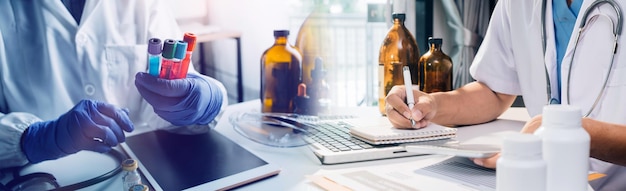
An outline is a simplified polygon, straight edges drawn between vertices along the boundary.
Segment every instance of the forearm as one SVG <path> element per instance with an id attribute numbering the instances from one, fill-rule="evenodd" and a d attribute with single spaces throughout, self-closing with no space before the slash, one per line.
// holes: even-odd
<path id="1" fill-rule="evenodd" d="M 472 82 L 454 91 L 435 93 L 431 94 L 436 102 L 437 106 L 437 113 L 432 121 L 439 124 L 446 125 L 464 125 L 484 123 L 495 119 L 501 114 L 508 109 L 515 99 L 514 95 L 501 94 L 494 92 L 484 84 L 477 82 Z"/>
<path id="2" fill-rule="evenodd" d="M 584 127 L 591 136 L 590 153 L 591 157 L 618 165 L 626 166 L 626 159 L 623 154 L 626 154 L 626 125 L 608 123 L 588 118 L 583 118 L 582 123 Z"/>

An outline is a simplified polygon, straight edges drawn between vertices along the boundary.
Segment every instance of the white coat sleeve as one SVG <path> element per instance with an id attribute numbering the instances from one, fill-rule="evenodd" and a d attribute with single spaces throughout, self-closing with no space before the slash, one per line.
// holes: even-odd
<path id="1" fill-rule="evenodd" d="M 22 134 L 30 124 L 37 122 L 42 121 L 42 120 L 32 114 L 19 112 L 11 112 L 13 113 L 4 114 L 0 113 L 0 169 L 4 168 L 24 165 L 28 163 L 28 160 L 22 150 L 21 145 L 21 138 Z"/>
<path id="2" fill-rule="evenodd" d="M 21 166 L 27 164 L 28 160 L 21 147 L 21 137 L 23 133 L 30 124 L 41 121 L 42 120 L 32 114 L 19 112 L 5 113 L 3 112 L 8 112 L 8 107 L 6 104 L 5 96 L 2 92 L 4 82 L 0 82 L 0 169 L 10 167 Z M 0 28 L 0 63 L 7 63 L 6 54 L 2 32 Z M 1 67 L 0 72 L 2 72 Z"/>
<path id="3" fill-rule="evenodd" d="M 498 1 L 494 10 L 484 39 L 476 55 L 470 68 L 470 73 L 474 79 L 487 85 L 492 90 L 496 92 L 513 95 L 520 95 L 521 93 L 514 61 L 514 53 L 511 43 L 514 32 L 524 32 L 522 31 L 511 31 L 510 24 L 510 19 L 509 0 Z"/>

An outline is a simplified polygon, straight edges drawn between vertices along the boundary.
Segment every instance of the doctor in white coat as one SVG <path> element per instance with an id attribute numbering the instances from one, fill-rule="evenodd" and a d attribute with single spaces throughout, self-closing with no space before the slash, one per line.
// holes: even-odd
<path id="1" fill-rule="evenodd" d="M 497 4 L 493 13 L 488 31 L 471 67 L 471 74 L 477 80 L 451 92 L 426 94 L 415 90 L 414 95 L 417 103 L 411 112 L 405 103 L 406 94 L 403 86 L 393 87 L 387 98 L 387 111 L 390 121 L 397 127 L 411 127 L 409 118 L 420 119 L 417 128 L 425 126 L 429 121 L 450 125 L 462 125 L 484 123 L 495 119 L 511 105 L 517 95 L 522 95 L 530 116 L 534 116 L 524 127 L 523 132 L 531 133 L 541 125 L 541 109 L 552 98 L 553 102 L 574 105 L 580 107 L 584 115 L 590 112 L 582 121 L 583 126 L 591 135 L 590 166 L 591 170 L 607 174 L 609 176 L 589 183 L 597 190 L 626 190 L 626 167 L 626 118 L 626 52 L 623 48 L 626 43 L 626 39 L 619 37 L 616 55 L 612 61 L 614 46 L 613 25 L 618 26 L 618 21 L 614 9 L 606 4 L 591 9 L 586 21 L 582 20 L 583 14 L 595 0 L 546 0 L 545 22 L 542 22 L 542 0 L 500 0 Z M 485 160 L 474 160 L 476 164 L 494 168 L 498 157 L 493 157 Z M 580 22 L 586 22 L 586 26 L 581 35 L 577 46 L 574 45 Z M 542 34 L 542 24 L 545 23 L 545 57 Z M 626 6 L 626 1 L 618 0 L 617 5 L 622 7 Z M 595 100 L 599 99 L 597 105 L 593 107 Z M 548 94 L 548 83 L 551 88 Z M 609 69 L 612 73 L 607 77 Z M 546 76 L 546 68 L 549 80 Z"/>
<path id="2" fill-rule="evenodd" d="M 0 8 L 0 168 L 23 165 L 57 158 L 83 150 L 105 152 L 125 139 L 125 134 L 131 131 L 174 127 L 178 130 L 205 131 L 223 108 L 227 105 L 225 89 L 221 83 L 209 77 L 201 75 L 191 67 L 187 79 L 171 80 L 159 79 L 144 73 L 147 69 L 147 40 L 154 37 L 162 39 L 182 39 L 183 35 L 179 30 L 170 9 L 158 0 L 1 0 Z"/>

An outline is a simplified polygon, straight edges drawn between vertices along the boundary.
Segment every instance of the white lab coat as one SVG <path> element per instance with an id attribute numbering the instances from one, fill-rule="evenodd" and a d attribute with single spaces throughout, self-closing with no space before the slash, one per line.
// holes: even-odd
<path id="1" fill-rule="evenodd" d="M 134 76 L 138 72 L 147 70 L 147 39 L 154 37 L 165 39 L 182 39 L 183 36 L 179 29 L 170 9 L 158 0 L 90 0 L 86 2 L 79 27 L 61 0 L 36 0 L 32 1 L 14 0 L 1 0 L 0 6 L 0 167 L 24 165 L 27 161 L 21 150 L 19 143 L 21 134 L 29 124 L 37 121 L 55 119 L 70 109 L 79 101 L 83 99 L 99 100 L 129 109 L 136 131 L 148 128 L 163 128 L 172 125 L 155 115 L 150 105 L 145 102 L 138 92 L 134 84 Z M 205 79 L 219 85 L 224 96 L 222 109 L 227 105 L 225 88 L 218 81 L 205 76 Z M 198 73 L 190 68 L 190 72 Z"/>
<path id="2" fill-rule="evenodd" d="M 551 81 L 553 93 L 557 91 L 556 70 L 556 53 L 551 1 L 547 1 L 546 17 L 547 45 L 545 59 L 542 50 L 541 25 L 541 0 L 500 0 L 497 5 L 491 19 L 489 29 L 470 70 L 476 80 L 484 83 L 494 91 L 507 94 L 522 95 L 530 116 L 541 114 L 542 107 L 548 103 L 544 62 L 547 63 L 547 68 Z M 613 45 L 613 38 L 611 25 L 609 20 L 605 18 L 589 20 L 588 27 L 582 34 L 576 52 L 573 64 L 570 66 L 576 34 L 584 12 L 594 0 L 585 0 L 582 5 L 574 31 L 562 62 L 562 103 L 568 103 L 567 94 L 570 94 L 569 104 L 579 106 L 584 114 L 590 109 L 604 83 L 604 79 L 609 68 Z M 626 98 L 626 64 L 621 58 L 626 52 L 623 48 L 626 43 L 625 38 L 620 38 L 618 51 L 608 84 L 599 104 L 594 110 L 589 117 L 611 123 L 626 124 Z M 590 159 L 591 170 L 609 174 L 604 178 L 590 183 L 597 190 L 626 190 L 626 168 L 621 166 L 609 164 L 595 159 Z M 593 10 L 589 18 L 600 13 L 607 15 L 617 23 L 616 14 L 610 6 L 604 5 Z M 570 85 L 570 92 L 566 92 L 568 85 L 567 80 L 569 67 L 572 68 Z M 626 6 L 626 1 L 617 0 L 617 3 Z"/>

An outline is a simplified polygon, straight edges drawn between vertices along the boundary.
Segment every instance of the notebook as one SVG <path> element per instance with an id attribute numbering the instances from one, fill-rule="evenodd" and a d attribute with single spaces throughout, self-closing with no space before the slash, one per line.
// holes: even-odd
<path id="1" fill-rule="evenodd" d="M 408 143 L 413 142 L 438 140 L 456 137 L 456 129 L 442 126 L 437 124 L 431 123 L 426 127 L 418 129 L 401 129 L 395 128 L 383 122 L 382 124 L 366 124 L 352 127 L 349 132 L 355 137 L 368 143 L 377 145 L 380 144 Z M 387 120 L 386 118 L 382 117 L 378 120 Z"/>
<path id="2" fill-rule="evenodd" d="M 126 142 L 120 145 L 131 158 L 138 159 L 139 171 L 144 174 L 150 185 L 156 190 L 226 190 L 276 175 L 281 171 L 278 167 L 270 164 L 214 130 L 202 134 L 190 135 L 176 134 L 161 130 L 157 130 L 126 137 Z"/>
<path id="3" fill-rule="evenodd" d="M 304 139 L 310 143 L 309 147 L 322 164 L 337 164 L 364 161 L 384 159 L 412 156 L 425 155 L 422 153 L 407 152 L 403 143 L 381 144 L 371 144 L 353 136 L 350 133 L 350 129 L 357 128 L 392 128 L 392 125 L 386 117 L 376 117 L 372 118 L 354 118 L 331 120 L 321 120 L 315 124 L 315 128 L 310 128 L 312 133 L 309 133 Z M 445 139 L 452 136 L 440 136 L 436 139 Z M 456 129 L 453 128 L 454 134 Z"/>

